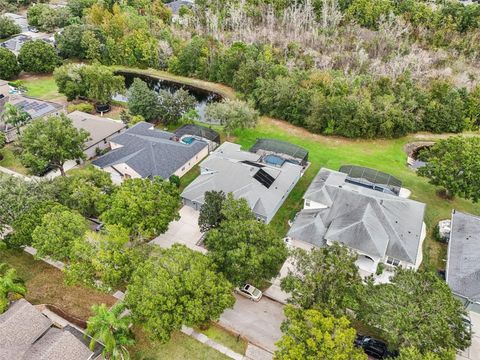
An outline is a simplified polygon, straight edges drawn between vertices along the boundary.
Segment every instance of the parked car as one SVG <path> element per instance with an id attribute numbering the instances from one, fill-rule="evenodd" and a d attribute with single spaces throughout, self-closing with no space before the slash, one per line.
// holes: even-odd
<path id="1" fill-rule="evenodd" d="M 250 300 L 258 302 L 261 299 L 263 294 L 260 290 L 249 284 L 246 284 L 241 287 L 235 289 L 235 292 L 250 299 Z"/>
<path id="2" fill-rule="evenodd" d="M 376 359 L 385 359 L 399 356 L 397 351 L 389 351 L 387 344 L 381 341 L 368 336 L 357 335 L 357 337 L 354 343 L 357 347 L 362 347 L 365 353 L 370 356 Z"/>

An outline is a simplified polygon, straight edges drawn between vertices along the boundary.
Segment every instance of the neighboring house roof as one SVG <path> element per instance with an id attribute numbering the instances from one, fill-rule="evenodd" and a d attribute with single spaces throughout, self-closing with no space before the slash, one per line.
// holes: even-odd
<path id="1" fill-rule="evenodd" d="M 0 315 L 0 359 L 7 359 L 6 354 L 22 354 L 39 338 L 52 326 L 52 322 L 45 316 L 35 309 L 35 307 L 24 299 L 20 299 L 12 304 L 6 312 Z"/>
<path id="2" fill-rule="evenodd" d="M 29 36 L 21 34 L 13 37 L 1 43 L 0 44 L 2 47 L 6 48 L 15 53 L 18 53 L 22 47 L 24 43 L 33 39 Z"/>
<path id="3" fill-rule="evenodd" d="M 181 137 L 185 135 L 189 135 L 196 136 L 215 142 L 220 145 L 220 137 L 219 133 L 212 129 L 207 127 L 195 124 L 186 124 L 175 130 L 175 134 L 177 137 Z"/>
<path id="4" fill-rule="evenodd" d="M 4 313 L 0 315 L 0 359 L 50 360 L 51 359 L 74 360 L 84 360 L 91 359 L 93 354 L 85 343 L 78 339 L 76 335 L 70 331 L 68 326 L 64 329 L 59 329 L 53 326 L 52 321 L 45 316 L 26 300 L 20 299 L 11 304 L 8 310 Z"/>
<path id="5" fill-rule="evenodd" d="M 193 141 L 190 145 L 176 140 L 175 134 L 168 132 L 155 129 L 151 124 L 145 122 L 141 122 L 122 133 L 112 138 L 110 142 L 121 146 L 93 161 L 93 164 L 101 168 L 104 168 L 124 163 L 144 178 L 158 176 L 167 179 L 175 172 L 182 167 L 198 153 L 208 146 L 206 142 L 198 140 Z"/>
<path id="6" fill-rule="evenodd" d="M 26 16 L 13 13 L 5 13 L 2 15 L 10 19 L 17 25 L 21 28 L 21 32 L 25 32 L 29 30 L 29 26 L 28 24 L 27 17 Z"/>
<path id="7" fill-rule="evenodd" d="M 18 108 L 22 109 L 30 115 L 33 120 L 47 115 L 53 113 L 58 112 L 63 110 L 63 105 L 49 101 L 41 100 L 25 96 L 16 95 L 11 97 L 9 102 Z"/>
<path id="8" fill-rule="evenodd" d="M 178 14 L 181 7 L 184 6 L 191 8 L 194 6 L 194 1 L 190 0 L 178 0 L 167 3 L 166 2 L 165 6 L 171 9 L 173 14 Z"/>
<path id="9" fill-rule="evenodd" d="M 457 211 L 453 211 L 452 218 L 450 238 L 448 248 L 448 257 L 446 271 L 446 280 L 450 287 L 454 293 L 475 302 L 480 302 L 480 217 Z"/>
<path id="10" fill-rule="evenodd" d="M 317 247 L 322 247 L 326 245 L 326 241 L 324 239 L 324 235 L 326 231 L 324 220 L 322 217 L 328 210 L 321 211 L 316 209 L 303 209 L 297 214 L 293 223 L 290 228 L 287 236 L 294 239 L 309 243 Z"/>
<path id="11" fill-rule="evenodd" d="M 125 128 L 126 126 L 123 122 L 103 117 L 93 115 L 79 111 L 75 111 L 67 115 L 72 121 L 74 126 L 78 129 L 85 129 L 90 135 L 89 140 L 84 145 L 86 149 L 87 149 L 108 138 Z"/>
<path id="12" fill-rule="evenodd" d="M 310 222 L 322 220 L 325 231 L 322 238 L 334 242 L 338 242 L 369 255 L 382 258 L 387 256 L 413 264 L 416 262 L 421 241 L 425 204 L 396 196 L 384 193 L 346 182 L 346 174 L 331 170 L 322 168 L 314 179 L 304 195 L 304 199 L 316 202 L 328 208 L 315 210 L 321 213 L 319 219 L 313 216 L 309 218 L 300 217 L 302 224 L 296 224 L 296 219 L 288 236 L 319 246 L 320 239 L 310 237 L 310 233 L 301 230 L 308 228 L 306 223 L 310 218 Z M 315 236 L 320 236 L 318 230 Z"/>
<path id="13" fill-rule="evenodd" d="M 284 200 L 289 190 L 298 179 L 303 169 L 301 166 L 289 163 L 285 163 L 281 168 L 270 166 L 260 162 L 260 156 L 240 149 L 240 145 L 225 142 L 204 161 L 200 165 L 202 172 L 182 193 L 183 198 L 203 205 L 205 192 L 213 190 L 221 190 L 227 193 L 232 193 L 235 198 L 245 198 L 254 212 L 263 217 L 270 218 Z"/>

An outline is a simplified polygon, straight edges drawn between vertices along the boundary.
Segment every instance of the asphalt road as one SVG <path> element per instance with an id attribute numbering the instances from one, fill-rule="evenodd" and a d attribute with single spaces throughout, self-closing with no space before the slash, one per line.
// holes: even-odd
<path id="1" fill-rule="evenodd" d="M 236 294 L 236 302 L 233 309 L 226 310 L 222 315 L 219 321 L 221 326 L 231 329 L 245 337 L 250 342 L 271 352 L 275 350 L 275 343 L 281 338 L 282 334 L 280 328 L 281 324 L 285 318 L 283 311 L 283 305 L 264 297 L 260 301 L 256 303 L 242 296 Z"/>

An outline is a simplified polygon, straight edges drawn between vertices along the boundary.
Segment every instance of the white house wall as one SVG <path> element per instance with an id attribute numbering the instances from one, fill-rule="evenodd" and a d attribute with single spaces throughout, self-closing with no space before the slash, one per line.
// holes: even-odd
<path id="1" fill-rule="evenodd" d="M 181 178 L 184 175 L 203 159 L 208 155 L 209 151 L 208 146 L 204 148 L 187 162 L 187 163 L 176 171 L 173 175 L 175 175 Z"/>

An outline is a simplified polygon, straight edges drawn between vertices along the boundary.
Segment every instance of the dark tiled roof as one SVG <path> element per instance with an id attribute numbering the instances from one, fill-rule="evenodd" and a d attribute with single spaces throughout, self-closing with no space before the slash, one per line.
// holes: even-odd
<path id="1" fill-rule="evenodd" d="M 123 163 L 125 163 L 144 178 L 158 176 L 167 179 L 203 149 L 208 146 L 207 142 L 196 140 L 189 144 L 185 144 L 175 140 L 175 134 L 169 132 L 153 129 L 152 125 L 145 122 L 141 122 L 119 135 L 111 139 L 113 143 L 121 145 L 121 147 L 113 150 L 93 161 L 93 164 L 101 168 L 112 166 Z"/>

